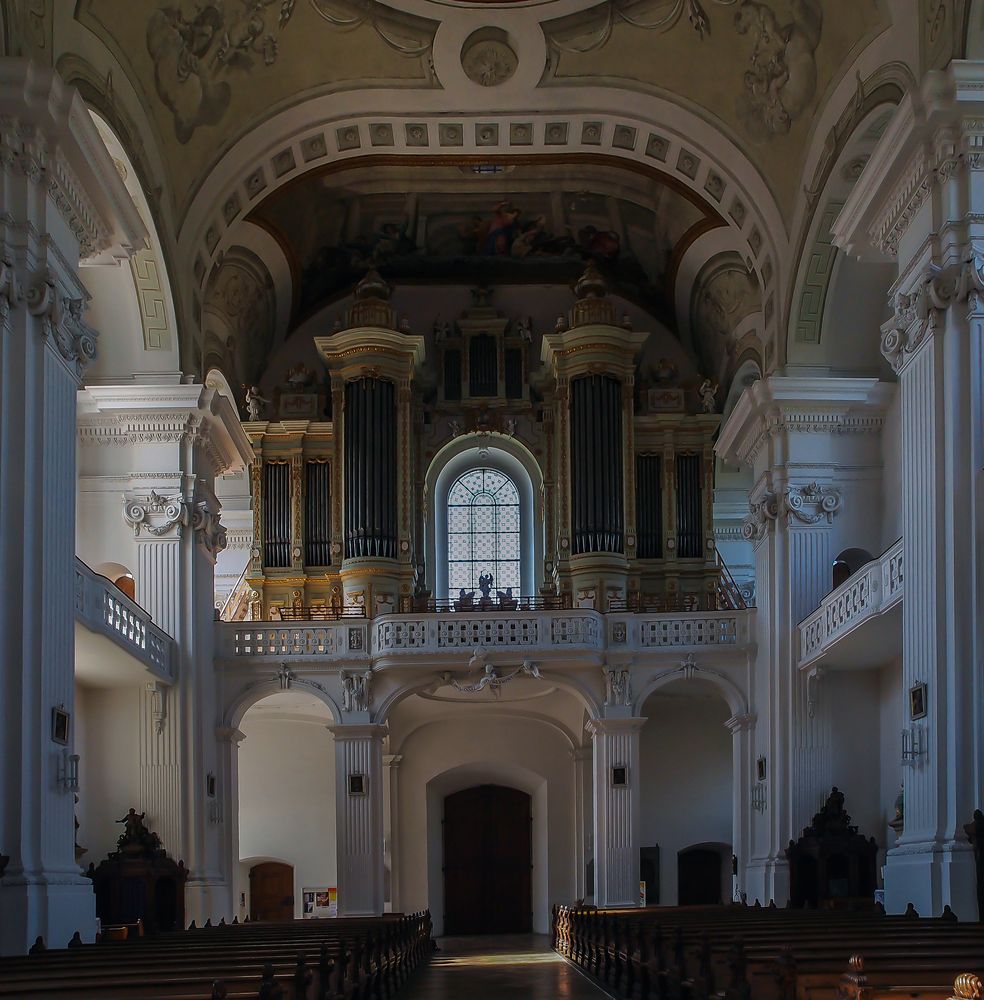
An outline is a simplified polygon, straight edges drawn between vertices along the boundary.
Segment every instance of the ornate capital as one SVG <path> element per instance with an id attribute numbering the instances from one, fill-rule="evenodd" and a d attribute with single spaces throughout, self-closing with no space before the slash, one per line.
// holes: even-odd
<path id="1" fill-rule="evenodd" d="M 23 299 L 23 290 L 14 267 L 8 260 L 0 260 L 0 325 L 5 325 L 11 309 L 19 304 Z"/>
<path id="2" fill-rule="evenodd" d="M 740 713 L 732 716 L 724 722 L 725 727 L 733 734 L 749 731 L 754 729 L 757 719 L 757 715 L 753 713 Z"/>
<path id="3" fill-rule="evenodd" d="M 191 524 L 194 531 L 196 540 L 214 561 L 218 554 L 227 547 L 227 533 L 225 527 L 221 524 L 219 513 L 210 509 L 206 500 L 196 503 L 192 513 Z"/>
<path id="4" fill-rule="evenodd" d="M 882 326 L 881 351 L 897 374 L 904 368 L 909 358 L 916 353 L 924 341 L 932 338 L 943 323 L 946 311 L 956 304 L 966 304 L 968 312 L 980 312 L 984 306 L 984 259 L 976 254 L 966 261 L 943 268 L 930 265 L 911 292 L 898 294 L 894 306 L 894 316 Z"/>
<path id="5" fill-rule="evenodd" d="M 742 522 L 741 531 L 742 537 L 746 540 L 756 542 L 762 539 L 777 520 L 779 513 L 779 499 L 774 492 L 769 491 L 763 494 L 760 499 L 749 503 L 749 512 Z"/>
<path id="6" fill-rule="evenodd" d="M 98 332 L 83 321 L 85 302 L 81 299 L 60 295 L 52 278 L 46 273 L 42 273 L 29 284 L 26 295 L 26 303 L 30 314 L 40 320 L 42 337 L 52 345 L 80 381 L 89 362 L 95 357 Z"/>
<path id="7" fill-rule="evenodd" d="M 789 524 L 796 522 L 808 525 L 817 524 L 824 519 L 828 524 L 832 522 L 834 514 L 840 509 L 842 500 L 840 491 L 831 487 L 824 487 L 815 481 L 805 486 L 786 486 L 782 498 L 782 510 Z"/>
<path id="8" fill-rule="evenodd" d="M 180 495 L 165 496 L 151 490 L 146 496 L 123 496 L 123 515 L 125 522 L 133 528 L 135 536 L 139 536 L 142 530 L 155 537 L 163 537 L 175 530 L 180 536 L 181 530 L 191 522 L 186 502 Z"/>

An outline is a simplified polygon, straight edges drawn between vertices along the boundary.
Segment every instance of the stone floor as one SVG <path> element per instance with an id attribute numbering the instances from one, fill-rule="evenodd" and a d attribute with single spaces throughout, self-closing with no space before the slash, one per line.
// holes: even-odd
<path id="1" fill-rule="evenodd" d="M 560 1000 L 602 1000 L 609 995 L 550 949 L 549 937 L 522 935 L 516 936 L 445 938 L 438 940 L 439 951 L 416 973 L 402 996 L 407 1000 Z"/>

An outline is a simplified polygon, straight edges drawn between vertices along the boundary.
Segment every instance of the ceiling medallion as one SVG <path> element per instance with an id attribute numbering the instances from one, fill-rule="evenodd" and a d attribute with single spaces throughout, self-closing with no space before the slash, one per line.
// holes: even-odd
<path id="1" fill-rule="evenodd" d="M 510 79 L 515 73 L 518 66 L 518 56 L 506 39 L 505 33 L 495 28 L 484 28 L 472 33 L 466 40 L 462 48 L 461 57 L 461 65 L 466 75 L 474 82 L 485 87 L 495 87 Z"/>

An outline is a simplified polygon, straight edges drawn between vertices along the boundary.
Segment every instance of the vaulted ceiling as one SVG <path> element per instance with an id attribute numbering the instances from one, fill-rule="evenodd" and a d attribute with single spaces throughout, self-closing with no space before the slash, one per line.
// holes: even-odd
<path id="1" fill-rule="evenodd" d="M 740 359 L 746 334 L 765 368 L 783 361 L 791 319 L 799 313 L 804 261 L 824 239 L 818 220 L 837 201 L 825 191 L 855 128 L 879 103 L 892 104 L 922 71 L 960 53 L 966 0 L 300 0 L 0 0 L 6 51 L 47 61 L 78 87 L 120 137 L 142 182 L 174 285 L 183 364 L 193 370 L 218 343 L 236 339 L 236 323 L 217 320 L 221 288 L 236 290 L 248 274 L 276 328 L 245 334 L 263 341 L 238 352 L 254 361 L 314 310 L 338 297 L 371 261 L 396 281 L 470 282 L 479 269 L 493 282 L 565 285 L 588 256 L 605 265 L 613 291 L 677 332 L 704 370 L 727 371 Z M 505 243 L 488 237 L 506 216 L 510 221 Z M 810 287 L 809 301 L 823 303 L 823 288 Z"/>

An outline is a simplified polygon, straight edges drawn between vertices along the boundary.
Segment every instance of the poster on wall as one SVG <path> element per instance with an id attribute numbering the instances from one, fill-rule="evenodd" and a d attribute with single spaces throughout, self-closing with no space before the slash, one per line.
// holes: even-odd
<path id="1" fill-rule="evenodd" d="M 307 887 L 302 890 L 303 908 L 303 918 L 333 918 L 338 916 L 337 887 L 321 887 L 313 888 Z"/>

